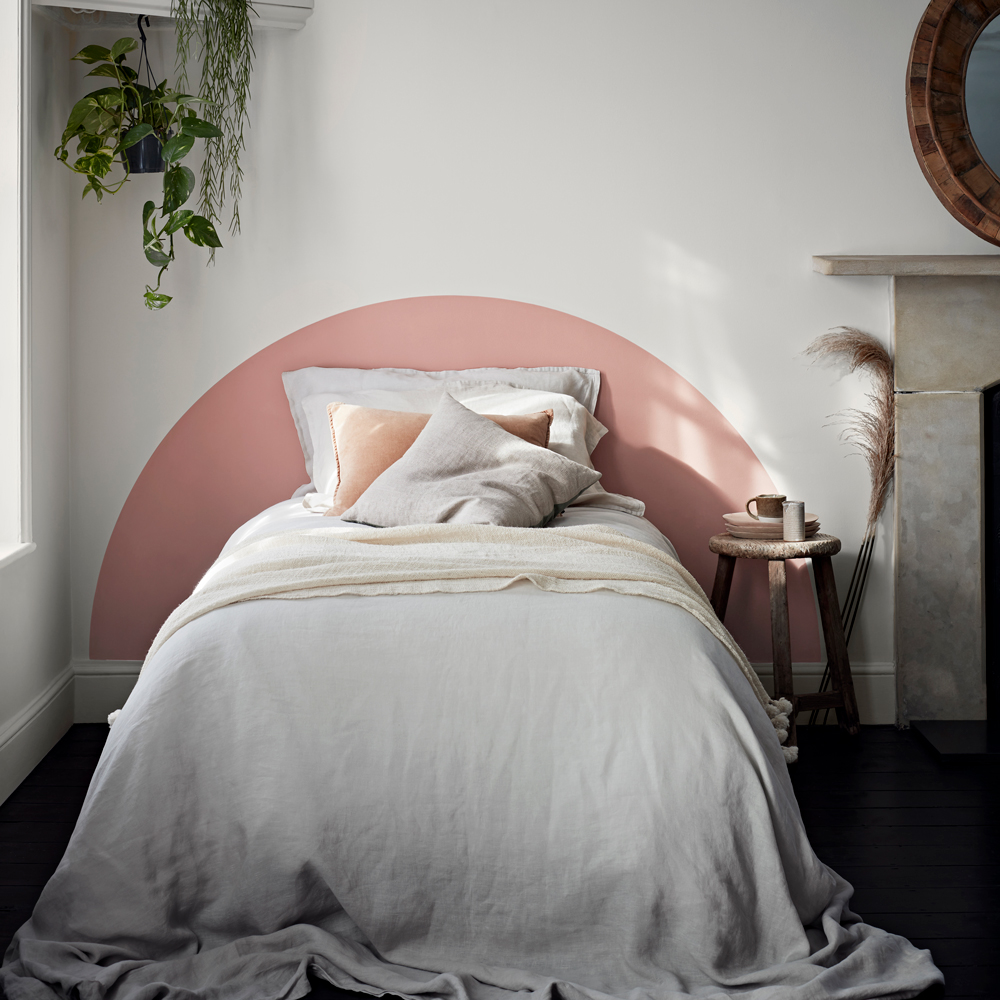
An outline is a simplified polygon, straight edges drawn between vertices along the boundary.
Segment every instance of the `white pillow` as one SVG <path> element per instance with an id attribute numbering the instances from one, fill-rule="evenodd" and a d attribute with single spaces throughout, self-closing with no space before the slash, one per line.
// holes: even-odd
<path id="1" fill-rule="evenodd" d="M 313 481 L 313 443 L 302 403 L 309 396 L 327 394 L 326 404 L 331 401 L 352 402 L 346 394 L 371 390 L 411 390 L 423 387 L 432 388 L 446 381 L 486 381 L 571 395 L 593 414 L 596 407 L 600 383 L 600 373 L 593 369 L 566 367 L 518 368 L 514 369 L 492 368 L 429 372 L 410 369 L 359 369 L 311 367 L 283 373 L 282 378 L 305 460 L 307 473 Z M 424 410 L 417 408 L 409 412 L 431 412 L 433 405 Z M 404 409 L 400 407 L 381 406 L 387 409 Z"/>
<path id="2" fill-rule="evenodd" d="M 394 411 L 430 413 L 435 411 L 446 393 L 472 411 L 480 414 L 521 415 L 551 409 L 553 413 L 548 449 L 592 469 L 590 454 L 608 430 L 572 396 L 534 389 L 526 389 L 498 383 L 460 381 L 439 383 L 436 387 L 403 391 L 379 389 L 345 393 L 334 401 L 327 393 L 308 396 L 301 402 L 307 430 L 314 445 L 312 478 L 316 491 L 322 494 L 333 494 L 338 484 L 338 470 L 327 407 L 332 401 Z"/>
<path id="3" fill-rule="evenodd" d="M 489 524 L 528 528 L 545 526 L 577 496 L 600 477 L 600 473 L 544 448 L 523 440 L 457 402 L 445 392 L 423 430 L 402 457 L 379 475 L 352 507 L 341 515 L 342 520 L 382 527 L 402 525 L 444 523 Z"/>

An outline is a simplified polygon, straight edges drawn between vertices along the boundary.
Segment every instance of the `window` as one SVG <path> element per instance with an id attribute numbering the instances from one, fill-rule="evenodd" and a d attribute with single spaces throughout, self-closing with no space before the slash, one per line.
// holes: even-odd
<path id="1" fill-rule="evenodd" d="M 27 166 L 28 77 L 27 72 L 30 35 L 30 0 L 0 2 L 0 135 L 8 137 L 7 152 L 0 157 L 0 567 L 35 548 L 31 541 L 28 408 L 27 267 L 27 204 L 29 172 Z"/>

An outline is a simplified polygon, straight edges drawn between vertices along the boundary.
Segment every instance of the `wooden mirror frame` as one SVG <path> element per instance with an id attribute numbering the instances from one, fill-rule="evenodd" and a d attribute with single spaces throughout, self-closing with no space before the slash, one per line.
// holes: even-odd
<path id="1" fill-rule="evenodd" d="M 925 177 L 943 204 L 956 219 L 983 239 L 1000 247 L 1000 179 L 982 158 L 970 132 L 964 97 L 965 75 L 973 45 L 984 28 L 1000 11 L 1000 0 L 932 0 L 920 21 L 910 54 L 907 84 L 907 115 L 911 140 Z"/>

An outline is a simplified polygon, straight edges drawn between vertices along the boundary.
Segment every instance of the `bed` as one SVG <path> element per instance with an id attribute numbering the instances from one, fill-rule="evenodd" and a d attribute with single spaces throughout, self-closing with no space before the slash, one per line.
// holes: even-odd
<path id="1" fill-rule="evenodd" d="M 807 841 L 788 776 L 787 705 L 771 701 L 672 546 L 630 499 L 587 486 L 544 528 L 461 521 L 371 526 L 363 501 L 402 460 L 391 463 L 346 511 L 319 483 L 321 462 L 309 453 L 324 414 L 295 415 L 312 483 L 239 527 L 191 596 L 162 624 L 136 687 L 114 724 L 66 855 L 6 957 L 0 980 L 10 998 L 292 998 L 309 992 L 308 974 L 359 994 L 487 1000 L 521 996 L 671 1000 L 690 997 L 833 998 L 912 997 L 942 979 L 928 953 L 863 922 L 849 910 L 851 887 L 817 859 Z M 505 376 L 450 372 L 433 390 L 444 397 L 417 442 L 453 402 L 486 434 L 514 436 L 481 415 L 503 413 L 504 389 L 483 400 L 477 384 Z M 595 418 L 597 372 L 560 384 L 582 438 L 551 424 L 555 454 L 580 445 Z M 335 393 L 364 407 L 400 390 L 366 384 Z M 521 373 L 507 377 L 537 405 L 541 390 Z"/>

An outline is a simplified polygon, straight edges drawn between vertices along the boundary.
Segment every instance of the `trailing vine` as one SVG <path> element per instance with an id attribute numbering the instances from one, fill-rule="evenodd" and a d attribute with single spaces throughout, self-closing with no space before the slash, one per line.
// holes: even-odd
<path id="1" fill-rule="evenodd" d="M 158 269 L 156 287 L 146 285 L 144 301 L 149 309 L 162 309 L 172 298 L 159 290 L 163 275 L 175 257 L 174 236 L 180 232 L 192 243 L 212 250 L 222 245 L 211 219 L 183 207 L 196 186 L 195 173 L 180 162 L 193 148 L 197 140 L 218 137 L 221 131 L 212 123 L 199 117 L 191 105 L 205 104 L 203 98 L 170 90 L 166 80 L 154 85 L 150 74 L 148 85 L 140 83 L 137 71 L 126 64 L 127 54 L 139 47 L 134 38 L 125 37 L 116 41 L 111 49 L 96 44 L 87 46 L 71 58 L 96 67 L 86 75 L 113 80 L 113 85 L 94 90 L 79 100 L 72 109 L 55 156 L 73 171 L 86 177 L 83 196 L 93 191 L 99 202 L 105 193 L 114 195 L 131 177 L 127 151 L 151 138 L 159 149 L 164 164 L 161 205 L 149 199 L 143 207 L 143 252 L 148 262 Z M 123 166 L 124 176 L 113 181 L 108 177 L 117 165 Z M 76 141 L 76 159 L 70 159 L 69 144 Z"/>
<path id="2" fill-rule="evenodd" d="M 193 57 L 201 59 L 201 79 L 198 93 L 208 101 L 204 115 L 221 130 L 221 135 L 207 141 L 200 185 L 200 212 L 210 220 L 218 224 L 227 196 L 231 202 L 230 233 L 240 232 L 239 205 L 243 173 L 239 157 L 245 149 L 244 129 L 249 126 L 247 110 L 250 97 L 250 79 L 254 57 L 252 17 L 257 16 L 250 0 L 171 0 L 171 12 L 176 21 L 179 87 L 187 89 L 188 73 Z"/>

